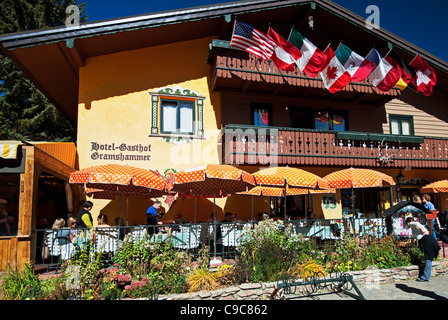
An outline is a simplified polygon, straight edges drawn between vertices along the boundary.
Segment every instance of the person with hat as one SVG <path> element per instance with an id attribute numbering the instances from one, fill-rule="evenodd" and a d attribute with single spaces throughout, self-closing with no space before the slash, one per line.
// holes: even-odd
<path id="1" fill-rule="evenodd" d="M 415 221 L 411 213 L 405 215 L 406 224 L 412 231 L 412 235 L 417 239 L 419 248 L 423 253 L 425 264 L 423 275 L 416 279 L 418 281 L 429 281 L 431 277 L 432 265 L 432 261 L 437 257 L 440 250 L 440 247 L 436 240 L 430 234 L 426 227 L 419 222 Z"/>
<path id="2" fill-rule="evenodd" d="M 8 201 L 5 199 L 1 198 L 0 201 L 0 236 L 10 236 L 11 232 L 8 219 L 8 213 L 6 209 L 7 204 L 8 206 Z"/>

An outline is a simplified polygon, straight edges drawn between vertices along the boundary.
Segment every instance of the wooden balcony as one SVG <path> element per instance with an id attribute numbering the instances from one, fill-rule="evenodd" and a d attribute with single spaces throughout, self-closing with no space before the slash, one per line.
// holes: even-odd
<path id="1" fill-rule="evenodd" d="M 442 138 L 411 136 L 401 136 L 385 134 L 354 132 L 341 132 L 274 127 L 261 127 L 246 125 L 227 125 L 222 132 L 223 162 L 229 164 L 279 165 L 328 166 L 380 167 L 402 168 L 406 167 L 419 168 L 448 168 L 448 139 Z"/>
<path id="2" fill-rule="evenodd" d="M 242 51 L 231 48 L 228 41 L 218 40 L 213 40 L 210 47 L 208 62 L 211 66 L 210 84 L 213 91 L 227 90 L 248 93 L 260 93 L 278 96 L 289 96 L 301 99 L 312 99 L 316 101 L 342 101 L 346 103 L 372 105 L 379 106 L 399 96 L 401 92 L 396 86 L 387 92 L 383 92 L 374 87 L 368 80 L 357 83 L 350 83 L 342 90 L 334 94 L 330 93 L 324 86 L 319 74 L 316 78 L 311 78 L 297 68 L 293 71 L 281 71 L 270 61 L 266 61 Z"/>

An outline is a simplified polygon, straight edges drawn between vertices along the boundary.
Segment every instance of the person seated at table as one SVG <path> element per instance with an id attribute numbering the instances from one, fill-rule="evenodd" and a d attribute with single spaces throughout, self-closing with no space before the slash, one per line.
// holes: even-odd
<path id="1" fill-rule="evenodd" d="M 266 212 L 262 212 L 258 214 L 258 221 L 260 221 L 269 220 L 270 218 L 269 214 Z"/>
<path id="2" fill-rule="evenodd" d="M 78 231 L 76 227 L 76 218 L 72 217 L 69 217 L 67 220 L 67 226 L 70 230 L 70 240 L 73 241 L 73 239 Z"/>
<path id="3" fill-rule="evenodd" d="M 98 225 L 97 228 L 111 228 L 111 227 L 108 223 L 108 217 L 104 214 L 100 214 L 97 218 Z"/>
<path id="4" fill-rule="evenodd" d="M 239 219 L 237 214 L 233 214 L 232 219 L 231 221 L 234 222 L 244 222 L 240 219 Z"/>
<path id="5" fill-rule="evenodd" d="M 180 224 L 185 223 L 185 218 L 183 218 L 181 214 L 177 214 L 174 218 L 174 220 L 167 221 L 167 223 L 170 223 L 175 225 L 172 227 L 172 231 L 180 231 Z"/>
<path id="6" fill-rule="evenodd" d="M 213 223 L 215 221 L 214 217 L 214 213 L 213 212 L 210 214 L 210 218 L 206 220 L 206 223 Z"/>
<path id="7" fill-rule="evenodd" d="M 230 212 L 226 212 L 225 215 L 224 220 L 223 218 L 222 222 L 232 222 L 233 214 Z"/>
<path id="8" fill-rule="evenodd" d="M 58 240 L 60 245 L 64 245 L 69 243 L 71 242 L 70 233 L 70 229 L 65 227 L 65 221 L 63 218 L 60 218 L 56 219 L 52 226 L 52 229 L 58 229 L 57 233 L 56 231 L 56 236 Z"/>

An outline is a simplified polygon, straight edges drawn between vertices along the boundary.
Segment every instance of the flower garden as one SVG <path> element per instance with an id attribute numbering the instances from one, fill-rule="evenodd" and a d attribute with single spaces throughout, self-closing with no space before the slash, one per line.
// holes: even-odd
<path id="1" fill-rule="evenodd" d="M 60 300 L 72 299 L 89 300 L 105 300 L 131 298 L 155 298 L 158 294 L 183 293 L 204 290 L 213 290 L 222 287 L 249 282 L 264 282 L 277 281 L 286 275 L 295 278 L 304 278 L 317 272 L 328 273 L 362 270 L 373 265 L 383 269 L 422 263 L 422 255 L 415 242 L 410 241 L 404 246 L 390 237 L 362 239 L 346 234 L 339 240 L 319 244 L 291 231 L 291 226 L 281 221 L 268 220 L 244 229 L 242 241 L 238 247 L 238 253 L 232 262 L 214 269 L 209 269 L 210 247 L 205 246 L 199 249 L 199 254 L 193 255 L 190 251 L 177 249 L 169 242 L 150 242 L 147 236 L 138 241 L 126 238 L 113 256 L 93 252 L 89 244 L 83 246 L 73 257 L 62 264 L 59 277 L 43 279 L 36 275 L 32 263 L 19 271 L 10 269 L 2 279 L 0 298 L 6 300 L 19 299 Z"/>

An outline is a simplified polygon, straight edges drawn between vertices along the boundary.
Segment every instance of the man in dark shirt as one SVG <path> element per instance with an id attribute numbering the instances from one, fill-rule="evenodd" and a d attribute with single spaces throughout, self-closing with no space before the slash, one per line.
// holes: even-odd
<path id="1" fill-rule="evenodd" d="M 78 228 L 92 228 L 93 226 L 93 220 L 90 211 L 93 207 L 93 203 L 90 201 L 85 201 L 83 205 L 77 216 L 76 224 Z"/>

